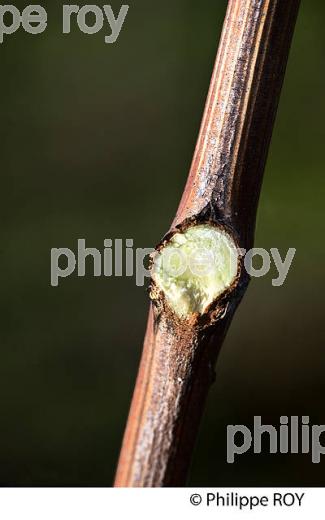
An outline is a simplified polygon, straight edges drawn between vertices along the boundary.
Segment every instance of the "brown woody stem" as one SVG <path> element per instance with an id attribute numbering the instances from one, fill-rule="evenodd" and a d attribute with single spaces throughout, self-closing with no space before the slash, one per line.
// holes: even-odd
<path id="1" fill-rule="evenodd" d="M 163 248 L 175 233 L 185 231 L 188 227 L 201 223 L 209 223 L 226 230 L 238 247 L 249 249 L 253 244 L 257 207 L 267 154 L 300 0 L 230 0 L 196 149 L 188 179 L 172 228 L 158 248 Z M 235 282 L 200 315 L 194 314 L 187 319 L 181 319 L 175 314 L 162 294 L 153 287 L 151 307 L 141 363 L 118 466 L 115 486 L 177 486 L 185 483 L 199 424 L 208 390 L 214 379 L 214 365 L 233 315 L 249 281 L 241 262 Z"/>

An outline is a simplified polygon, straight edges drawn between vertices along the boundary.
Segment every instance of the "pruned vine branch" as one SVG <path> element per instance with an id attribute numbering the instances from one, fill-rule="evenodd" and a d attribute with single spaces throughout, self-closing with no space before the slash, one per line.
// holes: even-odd
<path id="1" fill-rule="evenodd" d="M 208 231 L 218 233 L 223 241 L 226 237 L 239 248 L 249 249 L 253 244 L 257 207 L 267 154 L 300 0 L 230 0 L 227 12 L 197 145 L 187 183 L 171 229 L 156 249 L 159 256 L 179 234 L 185 235 L 192 226 L 210 226 Z M 152 300 L 141 363 L 120 457 L 115 486 L 175 486 L 184 485 L 200 420 L 209 388 L 214 379 L 215 362 L 234 313 L 243 295 L 249 281 L 239 256 L 237 272 L 217 297 L 213 298 L 201 313 L 188 307 L 185 314 L 178 313 L 157 279 L 153 279 L 151 289 Z M 187 288 L 192 281 L 186 280 Z"/>

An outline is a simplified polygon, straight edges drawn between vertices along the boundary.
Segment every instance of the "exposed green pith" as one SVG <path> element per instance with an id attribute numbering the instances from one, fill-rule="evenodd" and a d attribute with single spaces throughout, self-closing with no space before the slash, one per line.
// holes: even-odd
<path id="1" fill-rule="evenodd" d="M 238 254 L 236 246 L 232 238 L 222 229 L 209 224 L 201 224 L 189 228 L 183 233 L 176 233 L 156 256 L 152 270 L 152 277 L 159 289 L 164 293 L 169 305 L 180 318 L 188 318 L 194 313 L 203 314 L 209 305 L 228 288 L 232 285 L 237 275 L 238 267 Z"/>

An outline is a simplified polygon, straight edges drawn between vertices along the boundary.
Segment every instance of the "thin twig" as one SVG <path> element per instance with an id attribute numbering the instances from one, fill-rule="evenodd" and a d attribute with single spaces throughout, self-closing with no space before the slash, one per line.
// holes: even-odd
<path id="1" fill-rule="evenodd" d="M 159 247 L 163 248 L 173 234 L 194 223 L 211 222 L 218 226 L 225 226 L 239 248 L 250 249 L 253 244 L 256 212 L 267 154 L 300 0 L 230 0 L 196 149 L 186 187 L 170 232 Z M 201 416 L 208 390 L 214 379 L 214 365 L 231 320 L 247 286 L 248 277 L 241 265 L 237 279 L 231 288 L 211 305 L 205 314 L 184 320 L 178 318 L 169 308 L 162 295 L 153 292 L 153 304 L 150 311 L 142 358 L 118 467 L 115 486 L 173 486 L 184 485 Z"/>

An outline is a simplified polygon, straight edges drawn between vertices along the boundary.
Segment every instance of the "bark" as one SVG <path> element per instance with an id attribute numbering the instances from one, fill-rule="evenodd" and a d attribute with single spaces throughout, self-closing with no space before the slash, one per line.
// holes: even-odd
<path id="1" fill-rule="evenodd" d="M 300 0 L 230 0 L 224 25 L 198 140 L 186 186 L 172 226 L 159 248 L 167 241 L 170 234 L 196 222 L 209 222 L 226 227 L 239 247 L 249 249 L 253 246 L 256 213 L 266 159 Z M 214 366 L 231 320 L 248 284 L 248 276 L 240 264 L 237 282 L 212 305 L 204 315 L 187 320 L 178 319 L 171 311 L 163 298 L 153 295 L 141 363 L 118 466 L 115 486 L 179 486 L 185 483 L 200 420 L 209 388 L 214 379 Z"/>

